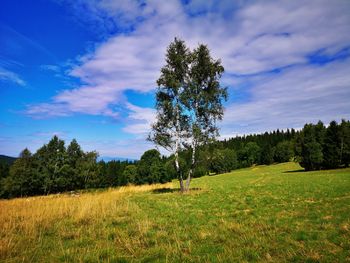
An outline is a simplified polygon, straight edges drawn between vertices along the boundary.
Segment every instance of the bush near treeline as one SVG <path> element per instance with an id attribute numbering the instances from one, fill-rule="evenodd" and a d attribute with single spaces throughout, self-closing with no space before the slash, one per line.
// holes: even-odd
<path id="1" fill-rule="evenodd" d="M 97 152 L 84 152 L 76 140 L 72 140 L 66 148 L 64 141 L 55 136 L 48 143 L 44 145 L 33 154 L 28 149 L 24 149 L 17 160 L 11 165 L 5 162 L 0 162 L 0 197 L 4 198 L 48 194 L 81 189 L 114 187 L 130 184 L 141 184 L 164 183 L 176 178 L 173 156 L 167 157 L 161 155 L 158 150 L 153 149 L 145 152 L 139 161 L 97 161 L 98 156 Z M 268 164 L 292 161 L 296 161 L 307 170 L 330 169 L 349 166 L 350 160 L 350 122 L 343 120 L 339 124 L 333 120 L 327 127 L 320 121 L 316 124 L 306 124 L 301 131 L 290 130 L 282 131 L 276 131 L 237 137 L 222 141 L 217 141 L 200 147 L 198 154 L 198 161 L 193 177 L 199 177 L 207 174 L 227 172 L 236 169 L 251 166 L 257 164 Z M 182 151 L 180 155 L 180 164 L 185 172 L 191 167 L 189 162 L 191 155 L 190 151 Z"/>

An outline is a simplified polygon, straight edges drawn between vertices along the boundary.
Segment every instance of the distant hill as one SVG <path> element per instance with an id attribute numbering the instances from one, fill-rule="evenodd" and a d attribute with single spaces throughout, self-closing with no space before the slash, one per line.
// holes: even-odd
<path id="1" fill-rule="evenodd" d="M 118 157 L 102 156 L 98 158 L 98 161 L 104 160 L 102 161 L 108 162 L 113 160 L 118 161 L 136 161 L 136 159 L 130 158 Z M 12 164 L 17 158 L 4 155 L 0 155 L 0 162 L 3 161 L 8 162 L 6 163 Z"/>
<path id="2" fill-rule="evenodd" d="M 7 162 L 8 164 L 12 164 L 17 158 L 4 155 L 0 155 L 0 162 L 3 161 Z"/>
<path id="3" fill-rule="evenodd" d="M 102 156 L 98 158 L 98 161 L 101 161 L 102 160 L 106 162 L 113 161 L 111 160 L 118 161 L 128 161 L 126 160 L 131 161 L 136 161 L 136 159 L 131 158 L 115 157 L 106 156 Z"/>

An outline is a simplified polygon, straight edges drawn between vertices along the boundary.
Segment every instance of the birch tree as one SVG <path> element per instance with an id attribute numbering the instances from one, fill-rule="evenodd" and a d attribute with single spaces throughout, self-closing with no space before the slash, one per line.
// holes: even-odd
<path id="1" fill-rule="evenodd" d="M 156 94 L 156 100 L 157 120 L 152 126 L 152 131 L 149 137 L 151 141 L 173 153 L 175 158 L 175 167 L 180 184 L 181 191 L 184 192 L 185 188 L 183 178 L 183 171 L 180 166 L 179 155 L 188 130 L 187 116 L 186 115 L 184 106 L 181 100 L 182 95 L 185 89 L 186 89 L 189 64 L 190 53 L 184 42 L 175 38 L 174 42 L 169 45 L 166 55 L 166 64 L 161 70 L 161 75 L 157 82 L 158 86 Z"/>
<path id="2" fill-rule="evenodd" d="M 200 45 L 192 52 L 188 49 L 183 41 L 176 39 L 169 45 L 166 55 L 166 64 L 161 70 L 161 75 L 157 82 L 158 86 L 156 97 L 157 120 L 153 125 L 149 139 L 173 153 L 175 158 L 175 166 L 180 184 L 180 188 L 182 192 L 188 191 L 193 172 L 196 165 L 198 147 L 219 135 L 218 134 L 217 121 L 222 119 L 223 113 L 222 101 L 227 98 L 227 93 L 226 89 L 221 87 L 219 81 L 224 69 L 220 60 L 214 60 L 211 56 L 208 48 L 204 45 Z M 191 150 L 190 168 L 187 175 L 186 182 L 184 184 L 184 169 L 180 168 L 179 153 L 183 149 Z"/>
<path id="3" fill-rule="evenodd" d="M 206 45 L 200 44 L 191 54 L 188 82 L 187 88 L 184 91 L 182 100 L 185 106 L 188 117 L 188 124 L 190 128 L 189 138 L 191 154 L 191 162 L 186 181 L 185 191 L 189 189 L 190 182 L 196 165 L 198 147 L 214 139 L 220 134 L 217 126 L 217 121 L 222 120 L 223 114 L 223 108 L 222 101 L 227 99 L 227 89 L 221 87 L 219 81 L 224 71 L 224 68 L 221 64 L 221 60 L 215 60 L 211 57 L 209 49 Z"/>

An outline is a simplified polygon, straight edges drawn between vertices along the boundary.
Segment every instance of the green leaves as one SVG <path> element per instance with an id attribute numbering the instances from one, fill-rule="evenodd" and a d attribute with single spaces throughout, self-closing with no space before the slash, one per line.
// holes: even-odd
<path id="1" fill-rule="evenodd" d="M 332 121 L 327 128 L 320 122 L 316 125 L 310 124 L 306 124 L 303 129 L 300 137 L 297 142 L 300 146 L 301 150 L 301 160 L 300 165 L 307 170 L 332 169 L 342 166 L 348 166 L 350 158 L 349 152 L 350 146 L 350 122 L 343 120 L 341 124 L 337 124 L 337 121 Z"/>
<path id="2" fill-rule="evenodd" d="M 157 144 L 174 153 L 175 157 L 175 165 L 180 183 L 181 191 L 185 191 L 182 175 L 185 169 L 179 165 L 179 153 L 183 148 L 192 149 L 191 166 L 189 170 L 186 185 L 188 189 L 191 176 L 195 168 L 197 155 L 196 148 L 201 145 L 218 136 L 218 129 L 216 125 L 217 121 L 222 119 L 223 113 L 222 101 L 227 99 L 227 92 L 226 88 L 222 88 L 219 81 L 224 70 L 220 60 L 215 60 L 211 57 L 210 52 L 207 46 L 202 44 L 192 51 L 188 49 L 183 41 L 176 38 L 168 47 L 166 55 L 166 64 L 161 70 L 161 74 L 157 82 L 158 86 L 156 97 L 157 120 L 152 127 L 152 131 L 149 136 L 149 140 Z"/>
<path id="3" fill-rule="evenodd" d="M 168 47 L 166 57 L 166 64 L 161 70 L 161 75 L 157 82 L 158 86 L 156 97 L 157 119 L 152 128 L 152 132 L 149 139 L 159 145 L 168 149 L 174 148 L 176 130 L 180 136 L 182 141 L 181 146 L 186 146 L 185 140 L 196 140 L 198 143 L 207 141 L 209 137 L 214 137 L 218 135 L 218 130 L 216 126 L 216 121 L 222 119 L 223 113 L 222 101 L 227 99 L 227 89 L 220 86 L 219 80 L 224 70 L 220 60 L 215 60 L 211 57 L 209 49 L 206 45 L 200 45 L 192 51 L 188 49 L 183 41 L 176 38 Z"/>
<path id="4" fill-rule="evenodd" d="M 215 60 L 211 57 L 210 52 L 207 46 L 200 44 L 191 54 L 191 61 L 187 87 L 184 91 L 183 101 L 189 113 L 192 130 L 192 138 L 198 142 L 198 143 L 205 142 L 211 137 L 215 137 L 219 134 L 216 125 L 217 120 L 221 120 L 223 115 L 223 110 L 222 101 L 227 99 L 227 92 L 226 88 L 222 88 L 219 81 L 224 70 L 220 60 Z"/>
<path id="5" fill-rule="evenodd" d="M 152 183 L 162 183 L 170 181 L 172 179 L 167 175 L 166 170 L 165 166 L 164 168 L 164 163 L 162 162 L 161 157 L 159 151 L 155 149 L 151 149 L 151 150 L 146 151 L 142 156 L 139 163 L 138 164 L 137 169 L 138 173 L 135 180 L 135 183 L 140 184 L 147 183 L 151 184 Z"/>

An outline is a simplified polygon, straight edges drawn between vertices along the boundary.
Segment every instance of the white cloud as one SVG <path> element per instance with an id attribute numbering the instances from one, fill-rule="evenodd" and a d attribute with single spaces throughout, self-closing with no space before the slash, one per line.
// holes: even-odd
<path id="1" fill-rule="evenodd" d="M 30 105 L 26 111 L 24 112 L 28 115 L 38 119 L 46 118 L 56 116 L 68 116 L 69 114 L 66 109 L 65 105 L 58 104 L 42 103 L 40 104 L 34 105 Z"/>
<path id="2" fill-rule="evenodd" d="M 207 43 L 215 58 L 221 58 L 226 70 L 225 84 L 234 85 L 238 82 L 252 82 L 251 101 L 233 104 L 228 106 L 223 127 L 225 134 L 234 132 L 262 131 L 266 129 L 290 127 L 310 120 L 336 118 L 348 113 L 344 110 L 346 101 L 350 98 L 348 91 L 349 87 L 343 76 L 348 73 L 349 63 L 330 64 L 324 67 L 309 65 L 308 56 L 319 51 L 330 57 L 350 45 L 350 1 L 254 1 L 250 2 L 214 1 L 190 1 L 186 6 L 177 1 L 145 1 L 145 6 L 137 1 L 102 0 L 85 2 L 82 10 L 82 2 L 78 1 L 72 5 L 77 12 L 105 25 L 112 22 L 118 28 L 126 28 L 131 26 L 132 30 L 109 37 L 106 41 L 97 45 L 96 49 L 82 57 L 72 68 L 69 74 L 73 77 L 78 78 L 83 84 L 71 90 L 65 90 L 53 97 L 52 102 L 29 106 L 27 113 L 31 115 L 54 115 L 63 116 L 77 112 L 95 115 L 119 116 L 114 109 L 115 105 L 126 107 L 130 112 L 124 131 L 133 134 L 145 133 L 154 117 L 154 110 L 138 108 L 125 102 L 124 91 L 129 89 L 141 92 L 153 91 L 161 67 L 164 63 L 165 48 L 175 36 L 182 37 L 192 48 L 199 43 Z M 272 74 L 267 77 L 264 73 L 277 68 L 282 68 L 293 65 L 280 74 Z M 257 78 L 248 77 L 237 80 L 230 75 L 259 74 Z M 245 123 L 249 123 L 249 127 L 240 127 Z M 234 126 L 239 122 L 238 129 Z"/>
<path id="3" fill-rule="evenodd" d="M 56 65 L 46 64 L 45 65 L 41 65 L 40 68 L 43 70 L 55 72 L 59 72 L 60 71 L 60 67 Z"/>
<path id="4" fill-rule="evenodd" d="M 147 134 L 150 130 L 151 124 L 156 121 L 155 120 L 156 116 L 156 112 L 154 109 L 150 108 L 139 107 L 129 103 L 128 102 L 127 107 L 130 111 L 130 112 L 128 116 L 129 119 L 132 123 L 127 124 L 123 129 L 125 132 L 133 134 L 142 135 L 147 135 Z"/>
<path id="5" fill-rule="evenodd" d="M 92 151 L 97 150 L 100 156 L 117 157 L 139 159 L 142 154 L 147 150 L 155 147 L 149 142 L 148 142 L 143 138 L 133 138 L 135 139 L 112 140 L 77 140 L 84 150 L 88 151 Z"/>
<path id="6" fill-rule="evenodd" d="M 227 107 L 222 125 L 222 130 L 224 134 L 237 133 L 251 133 L 269 131 L 267 130 L 302 127 L 306 123 L 322 120 L 326 123 L 334 119 L 339 120 L 343 118 L 349 119 L 350 113 L 349 103 L 350 95 L 350 59 L 330 64 L 322 67 L 318 66 L 311 66 L 293 67 L 277 75 L 276 74 L 268 75 L 264 77 L 257 77 L 251 80 L 254 84 L 250 92 L 251 96 L 249 102 L 235 103 Z"/>
<path id="7" fill-rule="evenodd" d="M 109 86 L 99 86 L 97 87 L 85 86 L 83 87 L 70 90 L 65 90 L 54 97 L 52 103 L 44 103 L 33 105 L 29 105 L 27 110 L 25 112 L 26 114 L 35 118 L 45 118 L 57 116 L 68 116 L 75 113 L 81 113 L 93 115 L 99 115 L 108 116 L 114 118 L 118 118 L 119 113 L 114 111 L 111 106 L 119 102 L 123 97 L 121 93 Z"/>
<path id="8" fill-rule="evenodd" d="M 6 69 L 0 67 L 0 80 L 5 81 L 9 81 L 21 86 L 25 86 L 26 84 L 26 83 L 23 79 L 19 77 L 19 75 L 13 72 Z"/>

